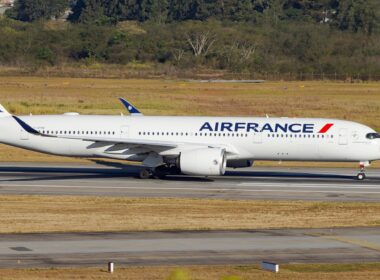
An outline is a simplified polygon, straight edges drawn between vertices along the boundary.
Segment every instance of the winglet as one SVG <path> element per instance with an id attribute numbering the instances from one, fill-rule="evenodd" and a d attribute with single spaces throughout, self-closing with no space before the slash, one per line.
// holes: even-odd
<path id="1" fill-rule="evenodd" d="M 19 118 L 15 116 L 12 116 L 23 129 L 29 133 L 37 135 L 41 135 L 41 133 L 36 130 L 35 129 L 31 127 Z"/>
<path id="2" fill-rule="evenodd" d="M 0 117 L 4 117 L 9 116 L 11 115 L 0 103 Z"/>
<path id="3" fill-rule="evenodd" d="M 143 115 L 137 108 L 130 103 L 124 99 L 123 98 L 119 98 L 119 99 L 122 103 L 127 109 L 131 115 Z"/>

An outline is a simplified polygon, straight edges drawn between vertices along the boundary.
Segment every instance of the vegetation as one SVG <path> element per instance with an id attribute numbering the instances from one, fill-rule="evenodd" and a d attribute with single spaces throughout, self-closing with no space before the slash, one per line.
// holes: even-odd
<path id="1" fill-rule="evenodd" d="M 380 204 L 376 203 L 344 202 L 327 202 L 279 201 L 239 201 L 216 199 L 142 198 L 112 197 L 60 196 L 13 196 L 1 195 L 0 200 L 3 209 L 0 215 L 1 233 L 64 232 L 77 232 L 134 231 L 185 230 L 222 230 L 245 229 L 288 228 L 315 228 L 338 227 L 374 226 L 380 226 L 379 216 Z"/>
<path id="2" fill-rule="evenodd" d="M 145 65 L 152 65 L 162 73 L 172 75 L 183 75 L 189 70 L 209 69 L 235 73 L 249 77 L 278 78 L 288 77 L 301 79 L 316 78 L 344 79 L 349 78 L 380 79 L 380 30 L 380 2 L 376 0 L 320 0 L 316 1 L 300 0 L 117 0 L 110 1 L 94 0 L 16 0 L 15 7 L 7 11 L 7 17 L 0 19 L 0 63 L 4 66 L 27 67 L 31 69 L 72 64 L 92 65 L 98 63 L 105 64 L 128 65 L 136 62 Z M 70 9 L 69 22 L 50 22 Z"/>
<path id="3" fill-rule="evenodd" d="M 161 266 L 139 267 L 132 266 L 124 267 L 119 267 L 116 263 L 116 269 L 112 276 L 106 272 L 106 268 L 82 268 L 60 269 L 0 269 L 0 273 L 4 279 L 29 279 L 27 280 L 54 279 L 122 279 L 139 280 L 143 278 L 153 280 L 190 280 L 197 279 L 220 280 L 270 280 L 274 279 L 279 280 L 293 280 L 297 279 L 308 280 L 316 279 L 327 280 L 347 279 L 356 280 L 364 279 L 369 280 L 374 280 L 380 278 L 380 267 L 379 263 L 370 263 L 366 264 L 295 264 L 281 265 L 279 274 L 262 271 L 258 265 L 226 265 L 220 266 L 216 265 L 210 266 L 203 265 L 195 266 Z"/>
<path id="4" fill-rule="evenodd" d="M 355 121 L 368 125 L 380 132 L 380 124 L 378 120 L 378 114 L 380 110 L 380 91 L 379 82 L 355 84 L 338 82 L 268 82 L 260 84 L 244 83 L 216 83 L 192 82 L 176 80 L 110 79 L 10 77 L 0 77 L 0 103 L 13 113 L 18 115 L 29 114 L 58 114 L 75 111 L 84 114 L 111 114 L 118 115 L 122 112 L 128 114 L 116 98 L 122 96 L 128 99 L 147 115 L 202 115 L 225 116 L 263 116 L 312 117 L 323 117 L 343 119 Z M 69 158 L 55 157 L 0 145 L 0 161 L 47 161 L 66 162 L 75 160 Z M 357 168 L 356 163 L 345 165 L 341 164 L 337 165 L 342 166 Z M 310 163 L 298 163 L 303 166 L 310 166 Z M 380 162 L 374 162 L 374 166 L 380 166 Z M 63 74 L 65 70 L 59 70 L 59 74 Z M 98 69 L 94 67 L 93 71 L 97 73 Z M 333 164 L 324 166 L 337 166 Z"/>

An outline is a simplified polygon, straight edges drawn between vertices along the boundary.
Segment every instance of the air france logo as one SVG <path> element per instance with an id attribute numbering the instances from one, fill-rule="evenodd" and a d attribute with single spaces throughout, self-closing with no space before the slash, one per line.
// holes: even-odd
<path id="1" fill-rule="evenodd" d="M 206 132 L 204 131 L 213 132 L 258 132 L 281 133 L 315 133 L 315 124 L 287 123 L 283 124 L 275 123 L 276 124 L 267 123 L 261 124 L 249 122 L 237 122 L 233 123 L 229 122 L 216 122 L 214 123 L 206 122 L 200 127 L 200 132 Z M 317 133 L 326 133 L 332 128 L 334 124 L 328 123 L 321 128 Z"/>

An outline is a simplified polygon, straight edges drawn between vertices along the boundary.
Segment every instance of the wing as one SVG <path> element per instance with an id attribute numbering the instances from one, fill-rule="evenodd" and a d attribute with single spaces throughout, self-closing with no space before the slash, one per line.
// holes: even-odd
<path id="1" fill-rule="evenodd" d="M 102 137 L 72 136 L 56 136 L 57 138 L 66 139 L 70 139 L 86 141 L 92 142 L 109 144 L 113 145 L 124 144 L 129 147 L 140 147 L 149 148 L 153 150 L 159 149 L 160 150 L 166 150 L 175 148 L 179 147 L 177 146 L 179 145 L 172 142 L 162 141 L 157 141 L 137 139 L 122 139 Z"/>

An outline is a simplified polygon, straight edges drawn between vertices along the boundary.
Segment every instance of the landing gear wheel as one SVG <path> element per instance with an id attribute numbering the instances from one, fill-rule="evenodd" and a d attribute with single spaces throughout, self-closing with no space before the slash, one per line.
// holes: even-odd
<path id="1" fill-rule="evenodd" d="M 150 178 L 152 174 L 150 170 L 148 169 L 144 169 L 140 171 L 139 175 L 140 179 L 148 179 Z"/>
<path id="2" fill-rule="evenodd" d="M 357 178 L 357 180 L 361 181 L 365 180 L 366 176 L 365 173 L 358 173 Z"/>

